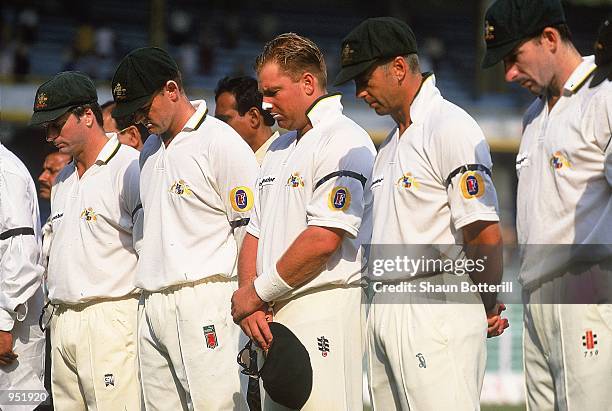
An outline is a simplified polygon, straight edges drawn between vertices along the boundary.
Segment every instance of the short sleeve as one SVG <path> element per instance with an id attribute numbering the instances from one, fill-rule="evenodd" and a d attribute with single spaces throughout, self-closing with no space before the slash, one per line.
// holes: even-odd
<path id="1" fill-rule="evenodd" d="M 371 177 L 375 154 L 372 148 L 366 145 L 346 144 L 359 136 L 351 135 L 337 135 L 328 139 L 326 144 L 319 151 L 314 159 L 313 188 L 312 198 L 307 205 L 307 225 L 312 226 L 318 226 L 342 229 L 352 237 L 356 237 L 359 231 L 365 207 L 364 190 Z M 356 130 L 355 133 L 366 133 L 362 130 Z M 365 135 L 364 139 L 370 139 Z"/>
<path id="2" fill-rule="evenodd" d="M 446 188 L 453 225 L 458 229 L 477 221 L 499 221 L 497 195 L 492 180 L 492 164 L 489 147 L 480 128 L 473 119 L 461 111 L 453 113 L 454 121 L 447 121 L 433 134 L 435 148 L 440 175 Z"/>

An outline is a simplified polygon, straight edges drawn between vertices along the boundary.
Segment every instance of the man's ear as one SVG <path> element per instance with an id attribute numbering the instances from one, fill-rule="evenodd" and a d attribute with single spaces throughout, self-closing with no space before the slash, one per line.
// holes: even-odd
<path id="1" fill-rule="evenodd" d="M 131 125 L 124 132 L 127 138 L 127 145 L 128 145 L 136 149 L 140 150 L 142 143 L 140 140 L 140 135 L 138 130 L 136 126 L 132 125 Z"/>
<path id="2" fill-rule="evenodd" d="M 552 52 L 554 53 L 558 48 L 561 38 L 559 33 L 556 29 L 549 27 L 545 27 L 540 36 L 540 40 L 542 44 Z"/>
<path id="3" fill-rule="evenodd" d="M 255 107 L 251 107 L 247 113 L 244 115 L 248 116 L 249 126 L 254 129 L 258 129 L 260 126 L 263 120 L 261 112 Z"/>
<path id="4" fill-rule="evenodd" d="M 317 87 L 318 86 L 316 77 L 311 73 L 309 72 L 304 72 L 301 78 L 301 83 L 304 90 L 307 95 L 310 96 L 314 93 Z"/>
<path id="5" fill-rule="evenodd" d="M 396 77 L 398 84 L 402 83 L 408 74 L 409 70 L 408 64 L 402 56 L 398 56 L 390 63 L 391 67 L 391 73 Z"/>
<path id="6" fill-rule="evenodd" d="M 173 80 L 168 80 L 165 85 L 164 87 L 164 91 L 166 91 L 173 102 L 178 101 L 178 99 L 181 93 L 180 89 L 177 83 Z"/>

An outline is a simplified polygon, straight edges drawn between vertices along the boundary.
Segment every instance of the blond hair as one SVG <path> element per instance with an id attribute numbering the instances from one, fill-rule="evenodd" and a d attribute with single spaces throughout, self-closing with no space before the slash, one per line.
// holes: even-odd
<path id="1" fill-rule="evenodd" d="M 322 52 L 314 42 L 307 38 L 294 33 L 285 33 L 279 35 L 265 45 L 263 51 L 257 58 L 255 65 L 255 69 L 258 74 L 265 65 L 272 62 L 277 63 L 282 71 L 295 81 L 299 79 L 304 72 L 310 72 L 315 76 L 321 89 L 325 89 L 327 82 L 327 74 L 325 62 Z"/>

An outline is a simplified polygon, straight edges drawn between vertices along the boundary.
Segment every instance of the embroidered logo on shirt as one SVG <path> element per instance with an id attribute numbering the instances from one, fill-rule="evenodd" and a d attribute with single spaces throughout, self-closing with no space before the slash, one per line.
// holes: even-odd
<path id="1" fill-rule="evenodd" d="M 304 186 L 304 182 L 302 177 L 300 176 L 298 172 L 294 172 L 289 178 L 287 181 L 287 186 L 295 188 L 302 187 Z"/>
<path id="2" fill-rule="evenodd" d="M 252 208 L 253 204 L 253 195 L 251 189 L 245 186 L 240 186 L 231 190 L 230 195 L 230 200 L 232 207 L 235 211 L 242 212 L 248 211 Z"/>
<path id="3" fill-rule="evenodd" d="M 88 221 L 97 221 L 97 216 L 94 210 L 90 207 L 84 209 L 81 214 L 80 216 L 83 220 Z"/>
<path id="4" fill-rule="evenodd" d="M 591 330 L 587 330 L 583 336 L 582 334 L 582 345 L 584 348 L 583 353 L 584 351 L 584 358 L 596 356 L 599 354 L 599 349 L 595 347 L 597 347 L 598 343 L 597 339 L 597 335 Z"/>
<path id="5" fill-rule="evenodd" d="M 104 375 L 104 379 L 105 387 L 109 387 L 110 386 L 114 387 L 115 385 L 114 375 L 110 373 Z"/>
<path id="6" fill-rule="evenodd" d="M 416 178 L 410 173 L 408 172 L 398 179 L 397 183 L 397 187 L 400 188 L 406 189 L 417 190 L 418 189 L 420 185 L 417 181 Z"/>
<path id="7" fill-rule="evenodd" d="M 174 183 L 173 184 L 169 190 L 171 193 L 183 196 L 192 194 L 192 191 L 188 185 L 184 180 L 180 179 Z"/>
<path id="8" fill-rule="evenodd" d="M 484 180 L 482 176 L 479 172 L 475 171 L 469 171 L 464 173 L 460 181 L 460 185 L 463 196 L 467 199 L 477 198 L 482 197 L 485 193 L 485 185 Z"/>
<path id="9" fill-rule="evenodd" d="M 214 325 L 203 326 L 203 330 L 205 338 L 207 348 L 211 349 L 215 349 L 218 345 L 218 342 Z"/>
<path id="10" fill-rule="evenodd" d="M 328 206 L 331 210 L 336 211 L 343 211 L 349 208 L 351 200 L 350 192 L 348 188 L 343 186 L 339 186 L 333 188 L 330 193 L 328 199 Z"/>
<path id="11" fill-rule="evenodd" d="M 325 336 L 322 336 L 317 338 L 318 347 L 319 351 L 321 351 L 323 357 L 327 357 L 328 353 L 330 352 L 330 348 L 329 341 Z"/>
<path id="12" fill-rule="evenodd" d="M 563 168 L 564 167 L 571 168 L 571 165 L 567 159 L 561 152 L 557 151 L 552 156 L 550 162 L 554 170 L 558 170 Z"/>

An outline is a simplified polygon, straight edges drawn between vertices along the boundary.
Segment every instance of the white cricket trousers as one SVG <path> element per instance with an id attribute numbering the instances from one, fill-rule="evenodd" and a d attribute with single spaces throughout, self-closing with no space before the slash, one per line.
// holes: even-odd
<path id="1" fill-rule="evenodd" d="M 302 410 L 307 411 L 334 410 L 361 410 L 363 406 L 363 370 L 362 366 L 363 346 L 362 342 L 363 328 L 363 290 L 358 286 L 348 287 L 329 286 L 283 301 L 277 302 L 274 306 L 274 321 L 285 325 L 296 335 L 308 351 L 313 371 L 313 386 L 311 394 Z M 266 394 L 261 383 L 263 409 L 267 411 L 289 409 L 276 403 Z"/>
<path id="2" fill-rule="evenodd" d="M 72 306 L 61 305 L 55 309 L 51 321 L 52 390 L 55 409 L 74 411 L 82 410 L 97 411 L 114 411 L 118 410 L 135 411 L 141 409 L 140 385 L 138 378 L 136 328 L 137 321 L 138 295 L 123 299 L 86 303 Z"/>
<path id="3" fill-rule="evenodd" d="M 145 410 L 220 410 L 247 410 L 246 397 L 247 377 L 240 374 L 236 356 L 248 339 L 233 322 L 231 312 L 231 295 L 237 288 L 237 281 L 214 275 L 198 283 L 172 287 L 156 292 L 143 292 L 139 308 L 139 358 Z"/>
<path id="4" fill-rule="evenodd" d="M 375 294 L 369 309 L 367 323 L 368 378 L 373 409 L 377 411 L 396 410 L 427 411 L 438 410 L 472 411 L 480 409 L 480 398 L 486 363 L 486 341 L 487 325 L 486 314 L 479 295 L 466 295 L 464 303 L 424 303 L 422 298 L 408 294 L 387 295 Z M 423 281 L 455 283 L 461 279 L 451 277 L 447 274 L 440 274 Z"/>

